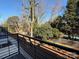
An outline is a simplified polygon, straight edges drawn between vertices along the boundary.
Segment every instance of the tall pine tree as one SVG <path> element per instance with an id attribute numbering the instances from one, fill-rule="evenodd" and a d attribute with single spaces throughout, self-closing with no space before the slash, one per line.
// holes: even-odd
<path id="1" fill-rule="evenodd" d="M 67 8 L 65 13 L 64 16 L 65 19 L 69 27 L 71 28 L 69 32 L 71 32 L 71 35 L 72 33 L 74 37 L 74 34 L 77 34 L 76 29 L 78 28 L 75 26 L 79 25 L 75 23 L 77 23 L 77 15 L 76 8 L 77 10 L 76 3 L 77 0 L 68 0 L 67 7 L 65 8 Z"/>

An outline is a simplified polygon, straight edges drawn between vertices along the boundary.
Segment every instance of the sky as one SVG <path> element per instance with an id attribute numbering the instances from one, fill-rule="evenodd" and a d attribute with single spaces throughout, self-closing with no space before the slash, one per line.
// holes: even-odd
<path id="1" fill-rule="evenodd" d="M 22 2 L 22 0 L 0 0 L 0 24 L 1 24 L 6 21 L 10 16 L 21 16 L 22 13 L 22 10 L 21 7 L 22 7 L 22 3 L 21 2 Z M 48 21 L 49 18 L 50 18 L 50 16 L 53 14 L 54 17 L 55 15 L 63 15 L 64 12 L 64 10 L 60 11 L 60 7 L 65 7 L 67 5 L 67 0 L 43 0 L 42 3 L 44 3 L 46 5 L 44 6 L 45 7 L 45 13 L 43 17 L 44 21 Z M 55 11 L 52 12 L 52 10 L 53 8 L 58 8 L 58 9 L 55 9 Z M 27 5 L 27 4 L 26 4 Z M 59 10 L 58 9 L 59 9 Z"/>

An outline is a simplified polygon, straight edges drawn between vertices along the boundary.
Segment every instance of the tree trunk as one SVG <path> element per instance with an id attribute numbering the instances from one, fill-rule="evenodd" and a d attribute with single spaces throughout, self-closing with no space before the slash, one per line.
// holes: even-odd
<path id="1" fill-rule="evenodd" d="M 31 8 L 30 10 L 31 18 L 31 37 L 33 37 L 33 32 L 35 19 L 34 20 L 35 14 L 35 0 L 30 0 L 30 4 Z"/>

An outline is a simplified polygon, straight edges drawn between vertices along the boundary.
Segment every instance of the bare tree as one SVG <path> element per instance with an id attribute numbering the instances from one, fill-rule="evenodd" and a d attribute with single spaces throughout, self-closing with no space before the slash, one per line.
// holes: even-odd
<path id="1" fill-rule="evenodd" d="M 19 32 L 19 22 L 18 24 L 19 18 L 16 16 L 11 16 L 13 17 L 9 17 L 7 21 L 8 25 L 10 28 L 11 29 L 15 31 L 13 32 Z"/>
<path id="2" fill-rule="evenodd" d="M 30 3 L 30 9 L 31 21 L 31 28 L 30 26 L 31 32 L 31 37 L 33 37 L 33 31 L 35 18 L 35 0 L 31 0 L 29 1 Z"/>
<path id="3" fill-rule="evenodd" d="M 51 21 L 55 18 L 59 16 L 57 15 L 65 9 L 64 6 L 61 5 L 61 1 L 63 0 L 56 0 L 56 2 L 54 6 L 52 8 L 51 6 L 52 13 L 50 21 Z"/>

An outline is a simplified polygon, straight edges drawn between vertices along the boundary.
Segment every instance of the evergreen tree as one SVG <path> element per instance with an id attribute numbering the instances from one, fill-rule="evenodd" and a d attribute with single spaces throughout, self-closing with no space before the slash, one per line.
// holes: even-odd
<path id="1" fill-rule="evenodd" d="M 69 33 L 68 36 L 70 34 L 74 36 L 74 34 L 78 34 L 75 32 L 77 30 L 73 30 L 78 28 L 76 26 L 79 24 L 76 24 L 78 20 L 77 19 L 76 6 L 76 1 L 74 0 L 68 0 L 68 3 L 66 8 L 67 8 L 65 13 L 63 17 L 64 17 L 64 18 L 67 23 L 65 23 L 69 26 L 67 27 L 70 28 L 68 32 Z M 65 27 L 66 27 L 66 26 L 65 25 Z"/>

